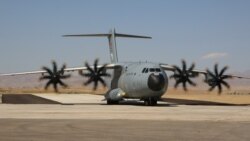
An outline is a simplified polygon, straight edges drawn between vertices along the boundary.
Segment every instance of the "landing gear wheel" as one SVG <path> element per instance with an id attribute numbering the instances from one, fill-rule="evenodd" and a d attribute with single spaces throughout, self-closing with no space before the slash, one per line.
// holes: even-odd
<path id="1" fill-rule="evenodd" d="M 144 104 L 147 106 L 153 106 L 157 105 L 157 99 L 155 98 L 149 98 L 144 100 Z"/>
<path id="2" fill-rule="evenodd" d="M 119 101 L 109 100 L 107 100 L 107 104 L 110 105 L 119 104 Z"/>
<path id="3" fill-rule="evenodd" d="M 145 106 L 149 106 L 150 104 L 149 100 L 144 100 L 144 104 Z"/>
<path id="4" fill-rule="evenodd" d="M 157 105 L 157 100 L 155 99 L 151 101 L 152 106 L 153 106 Z"/>

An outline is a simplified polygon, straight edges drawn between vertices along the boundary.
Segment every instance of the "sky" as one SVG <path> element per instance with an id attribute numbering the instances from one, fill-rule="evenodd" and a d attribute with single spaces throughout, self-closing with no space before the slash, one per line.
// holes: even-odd
<path id="1" fill-rule="evenodd" d="M 212 68 L 215 63 L 219 63 L 220 68 L 227 64 L 230 68 L 231 72 L 242 72 L 250 70 L 250 55 L 250 0 L 139 0 L 104 0 L 21 0 L 0 0 L 0 73 L 5 73 L 40 70 L 42 66 L 51 66 L 51 60 L 55 60 L 60 65 L 65 62 L 68 67 L 84 66 L 85 60 L 92 64 L 96 57 L 100 59 L 100 63 L 106 63 L 110 62 L 108 46 L 108 40 L 105 38 L 65 38 L 61 35 L 68 34 L 101 33 L 107 33 L 110 29 L 115 28 L 118 33 L 145 35 L 153 37 L 151 39 L 137 39 L 117 38 L 118 56 L 120 62 L 137 61 L 148 61 L 180 65 L 181 59 L 185 59 L 189 65 L 195 61 L 197 69 L 201 69 Z"/>

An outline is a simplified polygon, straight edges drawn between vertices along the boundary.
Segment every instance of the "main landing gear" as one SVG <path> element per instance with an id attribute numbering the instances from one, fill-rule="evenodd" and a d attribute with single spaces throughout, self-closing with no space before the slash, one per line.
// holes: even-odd
<path id="1" fill-rule="evenodd" d="M 157 105 L 158 98 L 154 97 L 148 97 L 150 98 L 145 98 L 140 100 L 144 101 L 144 105 L 147 106 L 153 106 Z M 107 99 L 107 104 L 110 105 L 114 105 L 119 104 L 119 101 L 118 101 Z"/>
<path id="2" fill-rule="evenodd" d="M 157 98 L 147 98 L 145 99 L 144 100 L 144 104 L 147 106 L 153 106 L 157 105 Z"/>

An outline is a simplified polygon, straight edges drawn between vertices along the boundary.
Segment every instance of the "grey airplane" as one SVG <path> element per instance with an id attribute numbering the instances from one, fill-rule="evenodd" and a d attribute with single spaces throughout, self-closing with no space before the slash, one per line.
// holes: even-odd
<path id="1" fill-rule="evenodd" d="M 197 84 L 191 79 L 196 77 L 200 74 L 202 74 L 206 77 L 204 82 L 210 86 L 209 91 L 211 91 L 216 87 L 218 87 L 218 93 L 222 93 L 222 86 L 225 86 L 226 88 L 230 88 L 229 84 L 224 79 L 239 78 L 250 79 L 250 78 L 228 74 L 225 74 L 225 72 L 228 68 L 227 66 L 223 67 L 220 72 L 218 69 L 218 64 L 215 64 L 214 71 L 206 70 L 196 70 L 194 62 L 190 67 L 187 67 L 186 62 L 182 59 L 182 68 L 175 65 L 171 65 L 159 63 L 145 62 L 129 62 L 127 63 L 119 62 L 118 59 L 116 43 L 116 38 L 119 37 L 138 38 L 151 39 L 151 37 L 146 36 L 132 35 L 116 33 L 114 29 L 106 34 L 89 34 L 67 35 L 63 35 L 63 37 L 107 37 L 109 42 L 110 59 L 111 61 L 110 63 L 102 65 L 98 65 L 98 60 L 95 60 L 94 65 L 90 65 L 86 62 L 84 67 L 68 68 L 64 65 L 58 70 L 55 62 L 53 62 L 53 69 L 49 69 L 48 67 L 44 67 L 39 71 L 35 71 L 18 73 L 2 74 L 0 76 L 11 76 L 16 75 L 35 74 L 39 73 L 43 75 L 40 78 L 40 80 L 48 80 L 45 89 L 47 89 L 52 84 L 56 92 L 58 91 L 58 84 L 64 87 L 68 87 L 62 80 L 70 77 L 70 74 L 64 74 L 67 72 L 78 71 L 81 76 L 88 78 L 84 85 L 88 85 L 93 83 L 93 90 L 96 90 L 99 82 L 104 86 L 108 86 L 107 85 L 103 77 L 111 77 L 111 83 L 108 90 L 105 95 L 105 99 L 107 102 L 107 104 L 117 104 L 121 101 L 125 99 L 138 99 L 144 101 L 145 105 L 154 106 L 152 105 L 157 105 L 157 101 L 161 99 L 162 95 L 166 93 L 168 86 L 169 78 L 173 78 L 176 82 L 174 86 L 176 89 L 180 83 L 186 92 L 187 88 L 187 84 L 194 86 Z M 174 74 L 168 77 L 166 71 L 172 71 Z M 107 69 L 113 71 L 112 75 L 108 73 Z"/>

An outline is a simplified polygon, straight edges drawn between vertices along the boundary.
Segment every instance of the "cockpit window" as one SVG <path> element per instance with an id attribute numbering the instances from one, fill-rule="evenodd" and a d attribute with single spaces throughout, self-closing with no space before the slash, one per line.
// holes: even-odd
<path id="1" fill-rule="evenodd" d="M 149 71 L 151 72 L 155 72 L 155 68 L 150 68 Z"/>
<path id="2" fill-rule="evenodd" d="M 160 68 L 156 68 L 156 72 L 161 72 Z"/>
<path id="3" fill-rule="evenodd" d="M 155 72 L 161 72 L 161 69 L 159 68 L 143 68 L 142 73 Z"/>
<path id="4" fill-rule="evenodd" d="M 148 73 L 148 68 L 144 68 L 142 71 L 142 73 Z"/>

